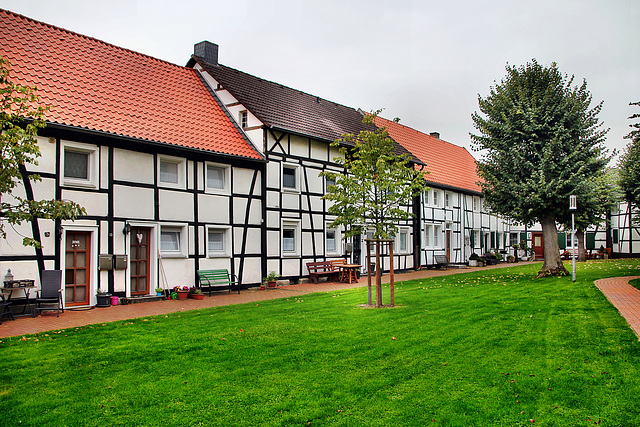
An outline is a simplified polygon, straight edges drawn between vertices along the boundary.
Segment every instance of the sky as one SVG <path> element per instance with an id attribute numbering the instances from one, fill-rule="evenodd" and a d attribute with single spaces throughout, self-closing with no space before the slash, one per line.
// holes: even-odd
<path id="1" fill-rule="evenodd" d="M 628 117 L 640 110 L 628 104 L 640 100 L 640 2 L 636 0 L 330 0 L 319 1 L 287 0 L 0 0 L 0 7 L 45 22 L 179 65 L 185 65 L 193 51 L 193 45 L 204 40 L 218 44 L 221 64 L 342 104 L 367 111 L 383 108 L 382 116 L 389 119 L 400 118 L 402 123 L 425 133 L 439 132 L 443 140 L 465 147 L 477 158 L 481 155 L 473 150 L 469 134 L 475 132 L 471 115 L 478 110 L 478 96 L 487 97 L 491 87 L 505 78 L 505 65 L 523 65 L 535 58 L 542 66 L 556 62 L 560 72 L 575 76 L 576 85 L 586 80 L 595 105 L 604 100 L 599 117 L 608 131 L 606 146 L 619 152 L 629 142 L 622 137 L 630 131 Z"/>

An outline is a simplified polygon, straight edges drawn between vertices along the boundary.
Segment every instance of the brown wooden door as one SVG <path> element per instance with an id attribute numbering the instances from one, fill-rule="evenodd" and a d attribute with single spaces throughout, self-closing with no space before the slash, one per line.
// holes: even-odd
<path id="1" fill-rule="evenodd" d="M 91 236 L 90 232 L 71 231 L 66 231 L 66 243 L 65 254 L 66 258 L 65 267 L 65 305 L 72 306 L 88 305 L 90 292 L 90 263 L 91 255 L 90 251 L 91 243 Z"/>
<path id="2" fill-rule="evenodd" d="M 532 247 L 534 251 L 536 259 L 540 260 L 544 259 L 544 247 L 543 234 L 541 233 L 532 233 Z"/>
<path id="3" fill-rule="evenodd" d="M 151 228 L 132 227 L 130 237 L 130 268 L 131 290 L 131 295 L 144 295 L 149 294 L 150 258 L 150 244 Z"/>
<path id="4" fill-rule="evenodd" d="M 451 230 L 446 230 L 445 233 L 445 243 L 446 247 L 445 249 L 445 253 L 449 262 L 452 262 L 451 257 Z"/>

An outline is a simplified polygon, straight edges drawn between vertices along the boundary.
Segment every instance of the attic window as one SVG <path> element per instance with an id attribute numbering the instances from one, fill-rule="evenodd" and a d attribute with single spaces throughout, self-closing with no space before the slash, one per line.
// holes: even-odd
<path id="1" fill-rule="evenodd" d="M 240 111 L 239 116 L 239 120 L 240 126 L 242 129 L 246 129 L 248 126 L 248 115 L 247 110 L 243 110 L 245 111 Z"/>

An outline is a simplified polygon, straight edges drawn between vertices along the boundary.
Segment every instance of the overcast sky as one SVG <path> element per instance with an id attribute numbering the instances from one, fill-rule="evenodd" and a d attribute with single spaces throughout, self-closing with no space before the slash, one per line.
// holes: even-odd
<path id="1" fill-rule="evenodd" d="M 620 150 L 627 143 L 622 137 L 629 132 L 629 116 L 640 109 L 627 104 L 640 100 L 640 0 L 420 0 L 316 1 L 294 0 L 180 0 L 0 0 L 0 7 L 61 27 L 170 62 L 185 66 L 197 42 L 207 40 L 220 45 L 219 63 L 349 106 L 369 111 L 384 107 L 383 116 L 390 119 L 399 117 L 402 123 L 426 133 L 438 131 L 444 140 L 470 148 L 469 133 L 474 131 L 471 115 L 477 108 L 477 95 L 486 96 L 493 84 L 505 77 L 505 64 L 521 65 L 534 58 L 541 64 L 557 63 L 560 71 L 575 76 L 578 84 L 585 78 L 595 103 L 605 101 L 600 118 L 609 131 L 607 146 Z"/>

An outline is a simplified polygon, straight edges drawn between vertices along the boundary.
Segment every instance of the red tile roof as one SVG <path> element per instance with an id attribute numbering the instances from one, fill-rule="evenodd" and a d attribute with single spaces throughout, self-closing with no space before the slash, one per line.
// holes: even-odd
<path id="1" fill-rule="evenodd" d="M 43 103 L 54 106 L 46 117 L 49 123 L 67 125 L 122 136 L 254 159 L 263 158 L 232 122 L 204 84 L 195 70 L 166 62 L 0 9 L 0 55 L 10 60 L 13 82 L 36 87 Z"/>
<path id="2" fill-rule="evenodd" d="M 468 191 L 481 192 L 481 188 L 477 183 L 480 179 L 476 171 L 476 162 L 472 155 L 464 148 L 423 133 L 401 124 L 377 116 L 374 123 L 380 127 L 386 127 L 390 136 L 426 164 L 426 168 L 430 173 L 426 175 L 426 179 L 429 183 L 438 184 Z"/>

